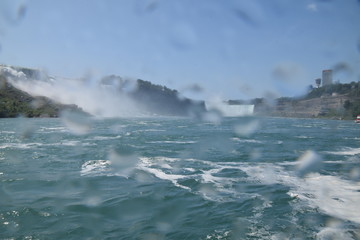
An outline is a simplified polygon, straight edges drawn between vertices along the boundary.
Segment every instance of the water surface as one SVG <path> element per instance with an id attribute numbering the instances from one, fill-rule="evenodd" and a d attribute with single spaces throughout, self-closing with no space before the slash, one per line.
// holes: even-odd
<path id="1" fill-rule="evenodd" d="M 314 119 L 250 118 L 226 118 L 219 124 L 209 123 L 183 118 L 137 118 L 133 119 L 93 119 L 89 133 L 76 135 L 59 119 L 0 119 L 0 239 L 360 239 L 360 126 L 350 121 L 339 121 Z M 310 168 L 303 173 L 297 168 L 297 160 L 305 154 L 310 162 Z"/>

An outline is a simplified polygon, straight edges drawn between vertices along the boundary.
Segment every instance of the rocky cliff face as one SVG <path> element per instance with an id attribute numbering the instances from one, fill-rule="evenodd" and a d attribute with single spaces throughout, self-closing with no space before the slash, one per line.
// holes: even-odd
<path id="1" fill-rule="evenodd" d="M 353 115 L 357 114 L 351 114 L 348 109 L 345 108 L 346 102 L 350 102 L 356 103 L 360 102 L 360 98 L 352 96 L 348 94 L 342 94 L 340 95 L 334 94 L 308 99 L 300 99 L 284 98 L 280 98 L 271 104 L 265 102 L 259 103 L 255 106 L 255 113 L 259 115 L 265 115 L 279 117 L 309 118 L 325 117 L 339 119 L 352 119 Z"/>
<path id="2" fill-rule="evenodd" d="M 271 114 L 275 116 L 292 117 L 302 117 L 306 118 L 326 116 L 330 114 L 342 114 L 345 110 L 344 105 L 345 101 L 352 99 L 347 95 L 343 95 L 325 96 L 311 99 L 299 100 L 283 101 L 279 100 Z"/>
<path id="3" fill-rule="evenodd" d="M 290 117 L 311 118 L 322 117 L 338 119 L 353 119 L 358 115 L 360 115 L 360 82 L 343 83 L 339 83 L 311 89 L 306 95 L 299 98 L 279 98 L 273 101 L 266 101 L 266 99 L 261 98 L 255 99 L 251 102 L 255 105 L 255 113 L 259 115 L 285 117 Z"/>

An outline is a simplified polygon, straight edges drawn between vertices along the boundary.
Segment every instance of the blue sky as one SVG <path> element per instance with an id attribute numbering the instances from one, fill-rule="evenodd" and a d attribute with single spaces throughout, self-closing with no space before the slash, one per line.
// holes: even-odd
<path id="1" fill-rule="evenodd" d="M 45 69 L 51 75 L 75 78 L 89 76 L 95 81 L 105 74 L 116 74 L 124 77 L 139 78 L 180 90 L 186 96 L 202 99 L 218 97 L 225 99 L 244 99 L 266 96 L 293 96 L 303 93 L 307 86 L 314 83 L 314 79 L 321 77 L 321 70 L 333 68 L 340 70 L 335 72 L 334 79 L 343 82 L 360 81 L 360 0 L 300 0 L 296 1 L 286 0 L 176 0 L 61 0 L 56 1 L 36 0 L 23 1 L 0 0 L 0 63 Z M 201 86 L 202 92 L 191 91 L 195 86 Z"/>

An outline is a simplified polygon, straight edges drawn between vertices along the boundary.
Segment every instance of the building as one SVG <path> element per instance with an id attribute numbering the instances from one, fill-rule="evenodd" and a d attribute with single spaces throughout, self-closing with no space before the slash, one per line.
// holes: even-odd
<path id="1" fill-rule="evenodd" d="M 330 85 L 333 84 L 332 75 L 333 75 L 332 70 L 323 70 L 322 73 L 322 86 Z"/>

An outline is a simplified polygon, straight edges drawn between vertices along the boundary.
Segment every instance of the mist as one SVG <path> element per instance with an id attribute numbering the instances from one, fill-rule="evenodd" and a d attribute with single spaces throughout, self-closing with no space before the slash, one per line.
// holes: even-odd
<path id="1" fill-rule="evenodd" d="M 74 104 L 90 114 L 97 117 L 134 117 L 149 116 L 149 113 L 124 92 L 121 92 L 114 82 L 110 83 L 104 84 L 99 80 L 89 78 L 81 79 L 56 78 L 47 76 L 45 73 L 40 71 L 37 77 L 30 78 L 21 71 L 9 67 L 3 68 L 2 72 L 7 74 L 9 82 L 18 88 L 34 96 L 44 96 L 63 104 Z"/>

